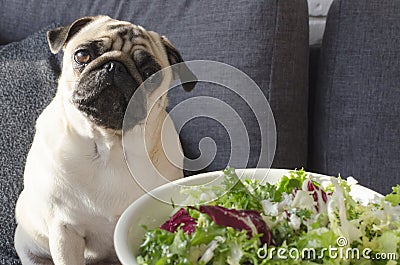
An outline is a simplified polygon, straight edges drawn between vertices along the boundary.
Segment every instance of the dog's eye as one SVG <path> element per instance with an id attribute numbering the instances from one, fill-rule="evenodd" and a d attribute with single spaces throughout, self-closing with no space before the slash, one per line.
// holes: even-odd
<path id="1" fill-rule="evenodd" d="M 87 64 L 91 59 L 91 55 L 89 51 L 85 49 L 80 49 L 82 50 L 78 50 L 74 55 L 74 59 L 76 63 L 81 64 Z"/>
<path id="2" fill-rule="evenodd" d="M 162 73 L 154 74 L 158 71 L 152 70 L 146 70 L 144 71 L 143 72 L 143 76 L 144 80 L 147 80 L 149 82 L 153 82 L 151 83 L 157 82 L 159 81 L 161 74 Z"/>
<path id="3" fill-rule="evenodd" d="M 152 70 L 146 70 L 144 71 L 143 72 L 143 77 L 145 81 L 146 87 L 151 88 L 155 88 L 159 86 L 161 84 L 162 80 L 162 73 L 160 73 L 154 74 L 158 71 Z"/>
<path id="4" fill-rule="evenodd" d="M 146 80 L 150 77 L 156 72 L 153 71 L 147 70 L 143 72 L 144 79 Z"/>

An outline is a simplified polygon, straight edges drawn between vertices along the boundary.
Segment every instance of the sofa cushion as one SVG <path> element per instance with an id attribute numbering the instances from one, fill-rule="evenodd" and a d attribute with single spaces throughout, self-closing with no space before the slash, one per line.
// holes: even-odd
<path id="1" fill-rule="evenodd" d="M 0 176 L 0 254 L 0 264 L 17 264 L 18 260 L 14 251 L 13 236 L 15 227 L 14 212 L 17 197 L 22 189 L 22 178 L 26 156 L 33 138 L 35 121 L 39 114 L 55 94 L 56 82 L 59 71 L 58 59 L 48 51 L 45 36 L 46 30 L 55 27 L 51 26 L 22 41 L 0 47 L 0 111 L 1 115 L 0 124 L 0 155 L 1 159 Z"/>
<path id="2" fill-rule="evenodd" d="M 311 168 L 319 172 L 336 175 L 340 172 L 344 176 L 352 175 L 364 185 L 383 193 L 390 192 L 393 185 L 400 183 L 400 125 L 399 121 L 400 113 L 400 77 L 399 73 L 400 59 L 400 1 L 383 0 L 378 2 L 365 0 L 353 1 L 338 1 L 334 2 L 329 14 L 323 42 L 318 81 L 314 102 L 313 139 Z"/>

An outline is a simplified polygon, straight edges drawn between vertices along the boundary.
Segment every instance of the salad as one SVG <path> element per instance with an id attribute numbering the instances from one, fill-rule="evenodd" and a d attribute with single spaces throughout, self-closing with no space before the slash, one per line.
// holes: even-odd
<path id="1" fill-rule="evenodd" d="M 393 192 L 375 202 L 365 203 L 356 201 L 350 194 L 350 188 L 357 183 L 353 178 L 344 179 L 332 177 L 330 184 L 324 187 L 303 170 L 295 170 L 284 176 L 275 184 L 261 183 L 257 180 L 240 180 L 233 168 L 228 168 L 223 171 L 225 180 L 220 186 L 189 188 L 180 190 L 187 196 L 188 207 L 175 208 L 170 219 L 165 221 L 159 228 L 146 230 L 137 260 L 139 264 L 159 265 L 168 264 L 191 264 L 195 265 L 224 264 L 236 265 L 245 264 L 400 264 L 400 184 L 393 188 Z"/>

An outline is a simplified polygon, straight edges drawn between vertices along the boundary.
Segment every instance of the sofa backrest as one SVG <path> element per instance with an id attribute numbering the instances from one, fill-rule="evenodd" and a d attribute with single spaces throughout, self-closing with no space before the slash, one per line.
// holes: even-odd
<path id="1" fill-rule="evenodd" d="M 4 2 L 1 10 L 0 39 L 3 43 L 20 40 L 39 29 L 52 23 L 61 24 L 69 23 L 81 16 L 103 14 L 119 19 L 130 21 L 167 36 L 180 51 L 185 60 L 213 60 L 229 64 L 248 74 L 260 87 L 270 104 L 277 124 L 278 140 L 274 165 L 278 167 L 298 167 L 305 166 L 307 155 L 307 112 L 308 84 L 308 21 L 306 0 L 286 1 L 243 1 L 238 3 L 230 1 L 205 2 L 201 1 L 75 1 L 28 1 L 19 0 Z M 219 149 L 216 161 L 207 170 L 219 169 L 226 165 L 230 150 L 223 127 L 212 121 L 201 119 L 195 119 L 184 127 L 181 136 L 185 153 L 190 157 L 199 156 L 198 143 L 201 138 L 208 136 L 214 139 Z M 248 129 L 252 148 L 248 166 L 255 166 L 260 137 L 257 131 L 257 122 L 251 115 L 242 102 L 222 89 L 217 89 L 211 85 L 202 84 L 190 95 L 173 91 L 170 96 L 171 108 L 183 100 L 193 96 L 208 95 L 235 104 Z M 219 127 L 212 132 L 208 128 Z"/>

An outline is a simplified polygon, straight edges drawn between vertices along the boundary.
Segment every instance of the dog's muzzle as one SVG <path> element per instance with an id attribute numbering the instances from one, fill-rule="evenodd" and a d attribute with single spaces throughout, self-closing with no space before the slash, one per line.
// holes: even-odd
<path id="1" fill-rule="evenodd" d="M 139 86 L 139 82 L 133 78 L 123 63 L 116 61 L 109 61 L 89 72 L 82 75 L 75 88 L 72 95 L 72 103 L 89 118 L 93 122 L 97 125 L 106 128 L 117 130 L 121 130 L 123 125 L 124 116 L 131 98 Z M 133 127 L 146 117 L 146 98 L 143 92 L 138 89 L 136 97 L 142 99 L 135 102 L 134 111 L 130 111 L 129 116 L 129 127 Z"/>

